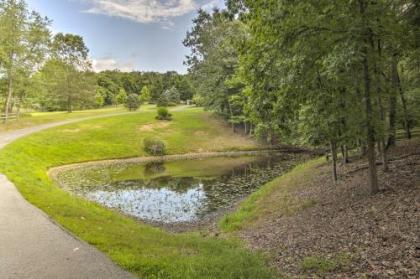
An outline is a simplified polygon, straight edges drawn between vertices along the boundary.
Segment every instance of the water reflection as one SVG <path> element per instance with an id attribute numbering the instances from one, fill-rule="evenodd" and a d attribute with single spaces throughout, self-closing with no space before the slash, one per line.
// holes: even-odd
<path id="1" fill-rule="evenodd" d="M 274 156 L 244 157 L 229 157 L 159 163 L 104 167 L 100 166 L 62 172 L 58 177 L 62 186 L 71 191 L 110 208 L 116 208 L 127 214 L 149 221 L 164 223 L 195 222 L 209 216 L 213 213 L 230 207 L 239 199 L 249 194 L 262 185 L 294 166 L 301 158 L 294 156 L 283 154 Z"/>

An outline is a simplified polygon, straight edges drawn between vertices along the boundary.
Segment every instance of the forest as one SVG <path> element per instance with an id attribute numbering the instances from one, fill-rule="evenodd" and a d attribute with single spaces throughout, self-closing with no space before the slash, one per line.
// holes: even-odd
<path id="1" fill-rule="evenodd" d="M 231 0 L 226 2 L 226 9 L 207 12 L 201 9 L 183 44 L 192 50 L 186 61 L 192 81 L 202 104 L 206 107 L 217 112 L 233 125 L 242 127 L 246 133 L 254 134 L 271 144 L 288 143 L 329 148 L 333 164 L 333 178 L 337 180 L 336 162 L 340 152 L 345 163 L 350 153 L 357 150 L 368 157 L 370 169 L 370 183 L 372 192 L 378 192 L 376 157 L 376 147 L 384 168 L 388 168 L 387 149 L 395 145 L 397 129 L 404 129 L 407 138 L 411 138 L 411 129 L 420 123 L 420 3 L 416 1 L 359 0 L 355 1 L 280 1 L 276 0 L 268 1 Z"/>

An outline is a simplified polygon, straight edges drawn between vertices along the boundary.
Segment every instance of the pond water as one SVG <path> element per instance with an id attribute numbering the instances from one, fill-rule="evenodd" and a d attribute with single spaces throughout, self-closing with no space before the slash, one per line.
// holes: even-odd
<path id="1" fill-rule="evenodd" d="M 302 160 L 302 156 L 286 154 L 274 154 L 276 155 L 229 157 L 223 157 L 176 161 L 162 163 L 103 165 L 91 166 L 59 172 L 55 177 L 64 189 L 110 208 L 118 209 L 124 213 L 149 222 L 166 224 L 198 222 L 214 218 L 218 212 L 222 212 L 232 207 L 237 201 L 251 193 L 269 181 L 290 169 Z"/>

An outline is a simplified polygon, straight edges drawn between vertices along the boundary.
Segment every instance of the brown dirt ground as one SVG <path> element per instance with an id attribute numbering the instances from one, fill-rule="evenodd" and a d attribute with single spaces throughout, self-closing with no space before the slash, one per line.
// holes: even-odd
<path id="1" fill-rule="evenodd" d="M 274 266 L 287 278 L 420 278 L 420 139 L 400 142 L 397 147 L 390 151 L 390 172 L 384 173 L 381 166 L 378 167 L 381 192 L 375 195 L 370 194 L 367 183 L 366 161 L 354 158 L 350 164 L 340 166 L 340 180 L 336 185 L 332 182 L 330 166 L 325 163 L 315 169 L 303 187 L 297 187 L 292 196 L 316 201 L 313 206 L 290 216 L 274 213 L 241 232 L 240 236 L 254 249 L 266 252 L 272 257 Z M 303 260 L 314 256 L 335 264 L 328 272 L 302 267 Z"/>

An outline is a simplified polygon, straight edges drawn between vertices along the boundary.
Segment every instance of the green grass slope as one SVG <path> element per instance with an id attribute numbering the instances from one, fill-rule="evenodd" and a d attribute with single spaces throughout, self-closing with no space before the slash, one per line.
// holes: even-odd
<path id="1" fill-rule="evenodd" d="M 262 257 L 251 253 L 234 240 L 204 237 L 197 233 L 174 234 L 141 223 L 95 204 L 71 195 L 58 188 L 46 174 L 49 167 L 77 162 L 144 155 L 141 144 L 144 137 L 150 135 L 160 136 L 168 144 L 168 152 L 172 154 L 190 152 L 255 148 L 255 143 L 247 139 L 236 136 L 220 123 L 199 109 L 186 109 L 174 112 L 174 121 L 167 123 L 157 122 L 154 118 L 155 110 L 109 118 L 91 120 L 52 129 L 32 135 L 14 142 L 0 151 L 0 172 L 8 176 L 27 200 L 44 211 L 59 223 L 76 235 L 106 253 L 119 265 L 143 278 L 272 278 L 273 274 Z"/>

